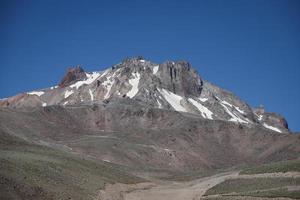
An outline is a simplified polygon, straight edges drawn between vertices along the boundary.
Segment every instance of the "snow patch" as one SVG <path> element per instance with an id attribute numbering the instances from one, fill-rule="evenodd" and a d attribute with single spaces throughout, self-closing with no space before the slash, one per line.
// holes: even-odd
<path id="1" fill-rule="evenodd" d="M 246 113 L 237 106 L 235 106 L 231 104 L 224 100 L 222 100 L 222 103 L 225 105 L 229 105 L 227 106 L 233 107 L 239 112 L 242 114 L 244 114 Z"/>
<path id="2" fill-rule="evenodd" d="M 62 104 L 64 105 L 68 104 L 68 101 L 67 101 Z"/>
<path id="3" fill-rule="evenodd" d="M 222 104 L 227 105 L 231 107 L 232 107 L 232 104 L 231 104 L 224 100 L 222 100 Z"/>
<path id="4" fill-rule="evenodd" d="M 202 97 L 198 98 L 201 102 L 205 102 L 209 99 L 207 98 L 200 98 Z"/>
<path id="5" fill-rule="evenodd" d="M 245 112 L 238 107 L 236 106 L 234 106 L 236 110 L 242 114 L 245 114 Z"/>
<path id="6" fill-rule="evenodd" d="M 103 87 L 104 85 L 107 90 L 106 95 L 105 93 L 104 99 L 106 99 L 110 97 L 110 91 L 114 83 L 114 78 L 116 74 L 120 69 L 118 69 L 118 70 L 114 72 L 111 76 L 105 77 L 108 79 L 102 83 Z M 108 72 L 108 70 L 104 72 L 105 76 Z M 101 76 L 102 78 L 102 75 Z"/>
<path id="7" fill-rule="evenodd" d="M 213 113 L 207 108 L 200 103 L 191 98 L 187 99 L 200 111 L 202 116 L 205 118 L 209 119 L 213 119 L 212 117 Z"/>
<path id="8" fill-rule="evenodd" d="M 48 106 L 46 105 L 48 104 L 44 102 L 42 105 L 44 107 Z"/>
<path id="9" fill-rule="evenodd" d="M 281 133 L 283 132 L 279 129 L 275 127 L 269 125 L 265 123 L 263 123 L 263 126 L 268 129 Z"/>
<path id="10" fill-rule="evenodd" d="M 92 93 L 91 89 L 89 89 L 89 92 L 91 99 L 92 102 L 94 99 L 93 93 Z"/>
<path id="11" fill-rule="evenodd" d="M 30 95 L 35 95 L 40 96 L 44 94 L 46 92 L 42 91 L 34 91 L 26 93 Z"/>
<path id="12" fill-rule="evenodd" d="M 91 74 L 87 73 L 86 74 L 87 78 L 86 80 L 78 81 L 75 83 L 69 86 L 72 88 L 76 87 L 76 89 L 77 89 L 83 85 L 86 84 L 88 85 L 95 81 L 100 75 L 100 73 L 96 72 L 92 72 Z"/>
<path id="13" fill-rule="evenodd" d="M 140 60 L 140 62 L 145 63 L 145 60 Z"/>
<path id="14" fill-rule="evenodd" d="M 227 106 L 230 106 L 228 107 L 232 108 L 232 105 L 225 101 L 219 101 L 220 104 L 231 117 L 232 118 L 228 120 L 230 121 L 244 123 L 248 123 L 248 122 L 242 119 L 238 116 L 229 110 Z"/>
<path id="15" fill-rule="evenodd" d="M 100 78 L 104 76 L 108 73 L 110 69 L 108 69 L 104 71 L 100 76 Z"/>
<path id="16" fill-rule="evenodd" d="M 184 98 L 171 92 L 165 89 L 158 89 L 158 90 L 165 99 L 176 111 L 187 112 L 187 110 L 182 106 L 180 102 L 180 101 Z"/>
<path id="17" fill-rule="evenodd" d="M 157 103 L 159 108 L 162 108 L 162 104 L 160 103 L 158 99 L 156 99 Z"/>
<path id="18" fill-rule="evenodd" d="M 263 117 L 263 115 L 258 115 L 258 120 L 261 121 Z"/>
<path id="19" fill-rule="evenodd" d="M 73 90 L 68 91 L 67 89 L 64 95 L 65 98 L 67 98 L 72 94 L 74 93 Z"/>
<path id="20" fill-rule="evenodd" d="M 153 72 L 154 76 L 158 71 L 159 69 L 159 65 L 155 66 L 153 68 Z"/>
<path id="21" fill-rule="evenodd" d="M 134 78 L 130 79 L 129 78 L 129 82 L 132 86 L 131 90 L 129 92 L 128 91 L 126 95 L 131 98 L 133 98 L 138 92 L 139 91 L 138 88 L 140 77 L 140 75 L 137 71 L 136 73 L 132 73 L 132 74 Z"/>
<path id="22" fill-rule="evenodd" d="M 49 88 L 52 90 L 58 88 L 58 86 L 53 86 Z"/>

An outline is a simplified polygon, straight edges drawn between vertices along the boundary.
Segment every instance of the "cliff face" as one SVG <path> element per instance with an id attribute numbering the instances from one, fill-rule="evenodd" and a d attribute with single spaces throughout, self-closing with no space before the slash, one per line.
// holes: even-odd
<path id="1" fill-rule="evenodd" d="M 58 86 L 22 94 L 9 98 L 0 101 L 0 106 L 5 107 L 25 107 L 42 106 L 59 105 L 63 106 L 78 105 L 87 105 L 98 104 L 104 101 L 110 101 L 114 99 L 127 99 L 129 104 L 143 103 L 147 107 L 170 110 L 194 114 L 203 119 L 229 121 L 251 127 L 258 125 L 275 132 L 285 133 L 289 132 L 287 123 L 284 118 L 276 114 L 258 111 L 230 92 L 224 90 L 204 80 L 192 66 L 187 61 L 179 61 L 175 62 L 169 61 L 159 64 L 153 63 L 140 57 L 126 59 L 122 62 L 103 71 L 87 73 L 79 66 L 69 69 L 64 77 Z"/>

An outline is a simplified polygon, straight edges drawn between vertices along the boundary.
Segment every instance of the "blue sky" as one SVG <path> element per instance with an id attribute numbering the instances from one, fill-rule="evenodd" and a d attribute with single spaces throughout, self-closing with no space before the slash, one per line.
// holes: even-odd
<path id="1" fill-rule="evenodd" d="M 263 104 L 268 111 L 278 112 L 286 117 L 292 130 L 300 130 L 299 116 L 300 110 L 299 102 L 300 96 L 300 1 L 282 0 L 212 0 L 208 1 L 192 0 L 188 1 L 164 0 L 140 1 L 128 0 L 124 1 L 104 0 L 92 1 L 60 0 L 38 1 L 22 0 L 14 1 L 0 0 L 0 98 L 35 89 L 56 85 L 60 80 L 69 66 L 80 64 L 88 71 L 101 70 L 118 62 L 128 56 L 142 55 L 147 59 L 158 63 L 168 60 L 188 60 L 199 72 L 203 78 L 233 92 L 253 106 Z"/>

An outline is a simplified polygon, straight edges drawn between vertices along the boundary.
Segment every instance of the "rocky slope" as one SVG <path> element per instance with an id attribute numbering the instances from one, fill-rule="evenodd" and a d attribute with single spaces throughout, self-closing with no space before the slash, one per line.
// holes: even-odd
<path id="1" fill-rule="evenodd" d="M 175 112 L 170 110 L 154 108 L 143 103 L 137 104 L 128 99 L 117 99 L 105 103 L 92 105 L 60 106 L 53 106 L 17 109 L 5 108 L 0 108 L 0 130 L 5 133 L 15 135 L 27 141 L 31 141 L 41 145 L 60 146 L 82 155 L 132 168 L 136 170 L 160 170 L 183 171 L 226 168 L 246 164 L 254 164 L 298 158 L 300 153 L 300 140 L 298 136 L 293 134 L 281 134 L 265 128 L 257 124 L 250 127 L 222 120 L 215 120 L 203 119 L 198 115 L 182 112 Z"/>
<path id="2" fill-rule="evenodd" d="M 103 71 L 95 72 L 86 72 L 79 66 L 69 69 L 58 86 L 48 88 L 16 95 L 16 96 L 0 100 L 0 107 L 15 107 L 13 108 L 58 105 L 64 106 L 79 105 L 89 105 L 96 104 L 114 99 L 127 99 L 134 104 L 143 103 L 150 107 L 155 108 L 170 110 L 195 114 L 200 118 L 212 120 L 222 120 L 240 124 L 250 127 L 259 125 L 274 132 L 285 133 L 289 132 L 286 120 L 278 114 L 265 112 L 264 109 L 254 109 L 230 92 L 224 90 L 204 80 L 191 65 L 191 64 L 185 61 L 180 61 L 174 62 L 168 61 L 161 64 L 157 64 L 147 61 L 140 57 L 135 58 L 130 58 Z"/>

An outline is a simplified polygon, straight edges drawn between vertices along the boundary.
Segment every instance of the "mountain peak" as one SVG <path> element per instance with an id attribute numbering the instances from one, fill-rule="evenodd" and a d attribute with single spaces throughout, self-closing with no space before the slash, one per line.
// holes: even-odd
<path id="1" fill-rule="evenodd" d="M 59 84 L 60 87 L 64 87 L 68 86 L 77 81 L 86 78 L 86 76 L 85 72 L 81 66 L 79 65 L 77 65 L 77 66 L 69 68 L 68 69 L 65 76 L 63 78 Z"/>
<path id="2" fill-rule="evenodd" d="M 188 61 L 167 61 L 161 64 L 157 64 L 145 60 L 142 56 L 127 58 L 120 63 L 100 72 L 85 72 L 80 65 L 68 69 L 66 74 L 63 78 L 58 87 L 57 86 L 42 90 L 29 92 L 16 98 L 13 97 L 0 101 L 0 106 L 5 107 L 41 106 L 58 105 L 64 106 L 86 104 L 90 105 L 101 103 L 110 99 L 124 99 L 132 104 L 142 104 L 153 108 L 170 110 L 198 115 L 201 118 L 211 120 L 221 120 L 252 126 L 260 125 L 267 129 L 277 132 L 289 132 L 285 119 L 278 115 L 268 113 L 251 107 L 245 102 L 233 94 L 214 85 L 202 79 L 198 73 Z"/>

